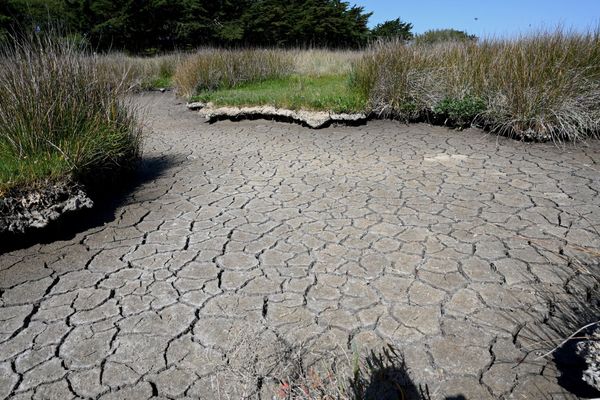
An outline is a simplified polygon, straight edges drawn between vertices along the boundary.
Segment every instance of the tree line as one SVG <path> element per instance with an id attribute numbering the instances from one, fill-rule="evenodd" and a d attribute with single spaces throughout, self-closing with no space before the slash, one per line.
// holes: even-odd
<path id="1" fill-rule="evenodd" d="M 122 49 L 136 53 L 191 48 L 202 46 L 304 46 L 359 47 L 368 41 L 371 33 L 367 25 L 370 14 L 361 7 L 353 6 L 341 0 L 102 0 L 1 0 L 0 5 L 0 36 L 6 37 L 10 34 L 26 31 L 48 29 L 49 25 L 59 25 L 62 31 L 70 32 L 97 49 Z"/>
<path id="2" fill-rule="evenodd" d="M 371 14 L 360 7 L 341 0 L 0 0 L 0 42 L 14 35 L 30 32 L 40 32 L 58 28 L 62 32 L 68 32 L 76 39 L 98 51 L 109 50 L 123 50 L 138 54 L 149 54 L 177 49 L 183 50 L 206 46 L 306 47 L 355 48 L 363 46 L 373 39 L 395 37 L 404 40 L 413 40 L 412 24 L 397 19 L 386 21 L 369 30 L 367 24 Z M 449 32 L 456 34 L 467 36 L 463 32 Z M 435 37 L 443 37 L 437 31 Z"/>

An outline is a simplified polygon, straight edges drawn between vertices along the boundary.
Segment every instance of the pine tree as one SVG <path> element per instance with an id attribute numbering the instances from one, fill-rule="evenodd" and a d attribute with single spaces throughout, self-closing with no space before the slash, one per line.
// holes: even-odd
<path id="1" fill-rule="evenodd" d="M 384 22 L 379 24 L 374 27 L 371 33 L 373 37 L 378 38 L 398 38 L 404 40 L 409 40 L 413 38 L 413 35 L 411 31 L 413 26 L 411 23 L 406 23 L 401 21 L 399 17 L 397 19 Z"/>

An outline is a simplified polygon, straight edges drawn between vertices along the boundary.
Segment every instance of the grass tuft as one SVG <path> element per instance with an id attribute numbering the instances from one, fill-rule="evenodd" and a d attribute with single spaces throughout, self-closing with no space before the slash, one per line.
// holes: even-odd
<path id="1" fill-rule="evenodd" d="M 354 66 L 352 82 L 358 90 L 370 99 L 370 106 L 381 114 L 410 120 L 436 110 L 447 109 L 449 100 L 480 99 L 486 107 L 466 107 L 481 112 L 477 114 L 479 122 L 497 133 L 537 139 L 574 140 L 600 135 L 600 31 L 583 34 L 567 32 L 559 29 L 552 32 L 542 32 L 512 40 L 455 41 L 423 46 L 396 41 L 376 43 Z M 460 109 L 465 105 L 453 104 Z"/>
<path id="2" fill-rule="evenodd" d="M 85 53 L 77 44 L 67 39 L 44 35 L 36 35 L 31 37 L 16 39 L 0 51 L 0 192 L 5 193 L 12 188 L 34 186 L 42 182 L 73 178 L 79 180 L 91 177 L 97 178 L 105 174 L 129 166 L 139 155 L 141 132 L 133 112 L 122 98 L 127 91 L 126 76 L 114 76 L 112 71 L 103 68 L 100 58 Z"/>

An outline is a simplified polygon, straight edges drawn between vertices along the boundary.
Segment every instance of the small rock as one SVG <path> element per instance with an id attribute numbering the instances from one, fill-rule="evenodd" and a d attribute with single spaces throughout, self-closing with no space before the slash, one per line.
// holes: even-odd
<path id="1" fill-rule="evenodd" d="M 198 110 L 203 108 L 206 107 L 206 104 L 201 102 L 191 102 L 193 103 L 189 103 L 186 105 L 188 109 L 193 110 Z"/>

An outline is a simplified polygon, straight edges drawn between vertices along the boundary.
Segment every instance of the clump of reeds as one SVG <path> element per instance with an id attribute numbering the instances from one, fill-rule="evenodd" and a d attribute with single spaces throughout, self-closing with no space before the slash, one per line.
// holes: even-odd
<path id="1" fill-rule="evenodd" d="M 572 33 L 559 29 L 552 32 L 543 32 L 514 39 L 488 39 L 480 41 L 450 42 L 424 46 L 396 41 L 375 43 L 355 65 L 353 72 L 353 84 L 370 98 L 371 107 L 379 113 L 409 119 L 418 118 L 435 113 L 436 106 L 443 101 L 457 102 L 459 110 L 464 98 L 484 105 L 475 109 L 477 114 L 461 116 L 499 133 L 534 139 L 573 140 L 599 135 L 600 121 L 600 31 L 585 33 Z"/>
<path id="2" fill-rule="evenodd" d="M 126 77 L 102 68 L 98 58 L 85 51 L 68 39 L 50 35 L 35 35 L 25 38 L 16 38 L 0 50 L 0 192 L 16 187 L 24 187 L 50 180 L 77 179 L 87 176 L 101 177 L 104 173 L 129 166 L 139 156 L 141 131 L 133 111 L 126 103 L 123 96 L 127 90 Z"/>

